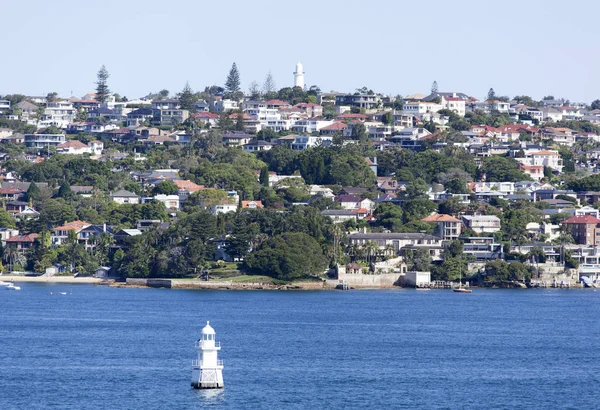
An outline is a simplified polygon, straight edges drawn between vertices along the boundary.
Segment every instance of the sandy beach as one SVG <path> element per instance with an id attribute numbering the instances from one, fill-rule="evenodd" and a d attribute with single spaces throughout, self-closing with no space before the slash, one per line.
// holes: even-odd
<path id="1" fill-rule="evenodd" d="M 9 282 L 11 281 L 16 282 L 57 283 L 84 284 L 92 284 L 101 283 L 102 279 L 91 277 L 84 277 L 76 278 L 73 276 L 54 276 L 50 277 L 42 276 L 34 276 L 12 275 L 0 275 L 0 281 Z"/>

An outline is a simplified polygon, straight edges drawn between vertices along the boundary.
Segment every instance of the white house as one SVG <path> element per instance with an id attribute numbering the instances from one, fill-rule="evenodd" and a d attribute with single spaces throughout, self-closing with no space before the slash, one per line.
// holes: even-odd
<path id="1" fill-rule="evenodd" d="M 65 142 L 66 138 L 64 134 L 24 134 L 24 143 L 26 147 L 31 148 L 46 148 L 50 146 L 57 146 Z"/>
<path id="2" fill-rule="evenodd" d="M 332 140 L 333 138 L 329 136 L 303 136 L 297 135 L 291 145 L 291 149 L 298 151 L 301 151 L 313 147 L 321 145 L 325 147 L 331 145 Z"/>
<path id="3" fill-rule="evenodd" d="M 524 158 L 514 158 L 519 162 L 524 165 L 529 165 L 546 166 L 550 168 L 559 172 L 562 172 L 563 167 L 563 163 L 559 153 L 556 151 L 546 150 L 542 150 L 531 153 Z"/>
<path id="4" fill-rule="evenodd" d="M 140 204 L 140 199 L 138 195 L 134 193 L 124 190 L 118 190 L 110 195 L 113 201 L 119 204 Z"/>
<path id="5" fill-rule="evenodd" d="M 167 209 L 179 209 L 180 205 L 180 199 L 178 195 L 170 195 L 158 194 L 160 195 L 156 195 L 152 198 L 155 200 L 163 203 Z"/>
<path id="6" fill-rule="evenodd" d="M 499 231 L 501 228 L 501 221 L 497 216 L 493 215 L 464 215 L 460 218 L 466 227 L 471 229 L 478 233 L 493 233 Z"/>

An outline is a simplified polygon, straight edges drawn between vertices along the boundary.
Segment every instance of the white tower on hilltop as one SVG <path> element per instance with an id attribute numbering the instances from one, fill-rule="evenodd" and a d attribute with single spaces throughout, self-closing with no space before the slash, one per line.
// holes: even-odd
<path id="1" fill-rule="evenodd" d="M 296 70 L 294 73 L 294 86 L 297 87 L 304 89 L 304 73 L 302 64 L 299 61 L 296 65 Z"/>
<path id="2" fill-rule="evenodd" d="M 218 352 L 221 348 L 219 343 L 215 341 L 215 332 L 207 320 L 206 326 L 202 329 L 201 338 L 196 343 L 196 348 L 198 352 L 198 359 L 192 362 L 192 379 L 191 386 L 197 389 L 203 389 L 224 388 L 224 383 L 222 374 L 223 364 L 222 360 L 218 360 Z"/>

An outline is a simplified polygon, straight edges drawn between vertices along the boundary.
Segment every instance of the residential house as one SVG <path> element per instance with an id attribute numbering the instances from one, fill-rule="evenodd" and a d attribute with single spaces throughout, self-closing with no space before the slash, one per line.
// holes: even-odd
<path id="1" fill-rule="evenodd" d="M 228 147 L 241 147 L 253 141 L 255 137 L 249 134 L 238 132 L 231 132 L 223 134 L 223 143 Z"/>
<path id="2" fill-rule="evenodd" d="M 22 235 L 13 236 L 6 239 L 5 243 L 7 248 L 11 248 L 16 249 L 19 254 L 24 254 L 27 250 L 33 246 L 35 242 L 38 237 L 38 234 L 34 234 Z"/>
<path id="3" fill-rule="evenodd" d="M 323 135 L 319 136 L 311 136 L 297 135 L 294 140 L 291 144 L 291 149 L 296 151 L 300 151 L 317 146 L 321 146 L 326 147 L 332 144 L 332 137 Z"/>
<path id="4" fill-rule="evenodd" d="M 66 138 L 64 134 L 24 134 L 24 143 L 27 148 L 47 148 L 51 146 L 55 147 L 65 142 Z"/>
<path id="5" fill-rule="evenodd" d="M 481 262 L 499 259 L 503 259 L 504 256 L 502 243 L 496 243 L 493 237 L 463 237 L 459 238 L 463 241 L 463 253 L 468 258 L 478 262 Z"/>
<path id="6" fill-rule="evenodd" d="M 58 100 L 56 101 L 48 102 L 43 115 L 42 115 L 39 126 L 49 126 L 53 125 L 62 128 L 66 127 L 70 123 L 74 121 L 77 113 L 77 111 L 71 102 L 64 100 Z"/>
<path id="7" fill-rule="evenodd" d="M 59 246 L 65 243 L 68 238 L 69 232 L 73 231 L 77 235 L 85 228 L 93 224 L 84 221 L 77 220 L 58 227 L 53 228 L 51 234 L 51 240 L 53 246 Z"/>
<path id="8" fill-rule="evenodd" d="M 261 140 L 255 140 L 243 145 L 243 149 L 247 152 L 252 152 L 267 151 L 272 149 L 274 145 L 270 142 L 265 141 Z"/>
<path id="9" fill-rule="evenodd" d="M 38 106 L 26 100 L 25 100 L 18 103 L 17 106 L 20 111 L 20 119 L 26 121 L 33 120 L 39 108 Z"/>
<path id="10" fill-rule="evenodd" d="M 423 145 L 423 140 L 431 135 L 431 132 L 430 132 L 424 128 L 406 128 L 401 130 L 394 135 L 389 138 L 390 141 L 397 143 L 400 147 L 408 149 L 417 150 L 422 149 Z"/>
<path id="11" fill-rule="evenodd" d="M 421 233 L 356 233 L 348 236 L 350 245 L 363 246 L 368 242 L 374 242 L 382 250 L 386 250 L 390 249 L 393 254 L 397 254 L 409 252 L 418 249 L 425 249 L 429 250 L 430 256 L 435 260 L 439 259 L 443 249 L 443 240 L 438 237 Z"/>
<path id="12" fill-rule="evenodd" d="M 472 230 L 479 234 L 484 233 L 495 233 L 501 229 L 501 220 L 497 216 L 493 215 L 463 215 L 461 217 L 462 221 L 467 228 Z"/>
<path id="13" fill-rule="evenodd" d="M 336 121 L 322 128 L 319 131 L 321 135 L 341 135 L 345 132 L 343 131 L 349 126 L 343 122 L 340 121 Z"/>
<path id="14" fill-rule="evenodd" d="M 19 214 L 28 207 L 29 207 L 29 203 L 24 201 L 13 200 L 5 203 L 5 210 L 13 216 L 17 216 Z"/>
<path id="15" fill-rule="evenodd" d="M 381 105 L 381 101 L 380 97 L 374 94 L 341 94 L 335 96 L 335 106 L 349 106 L 361 108 L 368 110 L 376 109 L 377 107 Z"/>
<path id="16" fill-rule="evenodd" d="M 430 223 L 434 223 L 436 226 L 434 230 L 434 234 L 444 240 L 456 240 L 460 236 L 461 230 L 462 225 L 460 220 L 449 215 L 445 214 L 434 214 L 420 220 L 423 222 Z"/>
<path id="17" fill-rule="evenodd" d="M 19 234 L 19 230 L 17 229 L 8 228 L 4 227 L 0 227 L 0 239 L 3 247 L 6 246 L 6 240 L 12 237 L 20 235 Z"/>
<path id="18" fill-rule="evenodd" d="M 297 121 L 291 126 L 291 130 L 295 132 L 308 134 L 318 132 L 322 129 L 333 124 L 335 122 L 332 120 L 325 120 L 317 118 L 310 118 L 306 119 L 302 119 Z"/>
<path id="19" fill-rule="evenodd" d="M 26 196 L 26 190 L 18 187 L 7 186 L 0 188 L 0 199 L 7 201 L 13 201 L 24 200 Z"/>
<path id="20" fill-rule="evenodd" d="M 122 229 L 114 234 L 113 236 L 117 248 L 125 248 L 129 246 L 131 239 L 136 236 L 143 234 L 139 229 Z"/>
<path id="21" fill-rule="evenodd" d="M 561 225 L 565 226 L 567 230 L 572 236 L 576 243 L 581 245 L 596 246 L 600 245 L 600 219 L 589 215 L 583 216 L 574 216 L 561 222 Z"/>
<path id="22" fill-rule="evenodd" d="M 264 208 L 262 201 L 258 200 L 249 200 L 247 201 L 242 201 L 241 204 L 241 208 L 244 209 L 260 209 Z"/>
<path id="23" fill-rule="evenodd" d="M 150 123 L 154 117 L 154 111 L 150 108 L 138 108 L 128 113 L 126 123 L 128 127 L 137 127 L 142 125 L 146 123 Z"/>
<path id="24" fill-rule="evenodd" d="M 217 126 L 218 124 L 219 119 L 219 115 L 215 113 L 207 112 L 198 112 L 191 115 L 197 120 L 213 127 Z"/>
<path id="25" fill-rule="evenodd" d="M 309 117 L 321 117 L 323 114 L 323 106 L 317 104 L 311 103 L 299 103 L 294 106 L 294 107 L 299 109 L 305 113 Z"/>
<path id="26" fill-rule="evenodd" d="M 113 201 L 119 204 L 140 204 L 140 198 L 137 194 L 121 189 L 109 195 Z"/>
<path id="27" fill-rule="evenodd" d="M 408 114 L 421 119 L 424 114 L 431 113 L 435 113 L 441 110 L 443 107 L 441 104 L 433 101 L 428 102 L 422 101 L 408 101 L 403 104 L 403 108 L 402 110 L 404 114 Z"/>
<path id="28" fill-rule="evenodd" d="M 357 221 L 358 217 L 357 213 L 352 210 L 348 209 L 336 210 L 331 209 L 327 209 L 320 212 L 324 216 L 330 217 L 334 223 L 342 223 L 348 220 L 353 220 Z"/>
<path id="29" fill-rule="evenodd" d="M 56 152 L 59 154 L 64 154 L 79 155 L 87 153 L 91 153 L 92 151 L 91 147 L 78 140 L 70 140 L 60 144 L 56 148 Z"/>
<path id="30" fill-rule="evenodd" d="M 6 100 L 0 99 L 0 114 L 6 114 L 10 112 L 11 110 L 11 102 L 8 100 Z"/>
<path id="31" fill-rule="evenodd" d="M 558 172 L 562 172 L 563 166 L 562 160 L 558 151 L 544 150 L 540 150 L 542 151 L 537 151 L 530 154 L 526 154 L 526 158 L 514 158 L 519 162 L 524 165 L 529 166 L 543 166 L 548 167 Z"/>
<path id="32" fill-rule="evenodd" d="M 341 194 L 336 197 L 335 200 L 343 209 L 355 210 L 357 209 L 364 208 L 372 210 L 376 207 L 375 202 L 367 198 L 363 199 L 357 196 L 353 195 L 345 194 Z"/>
<path id="33" fill-rule="evenodd" d="M 524 173 L 528 175 L 534 180 L 539 181 L 543 178 L 544 178 L 544 166 L 540 165 L 526 165 L 520 164 L 520 168 Z"/>
<path id="34" fill-rule="evenodd" d="M 214 214 L 227 213 L 232 212 L 236 212 L 238 207 L 238 203 L 236 201 L 232 200 L 229 198 L 227 198 L 211 206 L 210 205 L 209 211 Z"/>
<path id="35" fill-rule="evenodd" d="M 178 210 L 180 207 L 180 199 L 178 195 L 165 195 L 161 194 L 159 195 L 155 195 L 152 199 L 163 203 L 167 209 L 168 210 L 173 209 Z"/>

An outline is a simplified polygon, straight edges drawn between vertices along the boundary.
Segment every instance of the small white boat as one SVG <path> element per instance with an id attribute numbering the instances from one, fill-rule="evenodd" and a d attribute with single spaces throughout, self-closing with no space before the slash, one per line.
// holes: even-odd
<path id="1" fill-rule="evenodd" d="M 59 291 L 60 295 L 67 295 L 67 292 L 60 292 Z"/>
<path id="2" fill-rule="evenodd" d="M 9 282 L 0 281 L 0 286 L 8 286 L 12 283 Z"/>
<path id="3" fill-rule="evenodd" d="M 9 283 L 6 287 L 7 290 L 20 290 L 22 289 L 18 286 L 16 286 L 12 283 Z"/>

